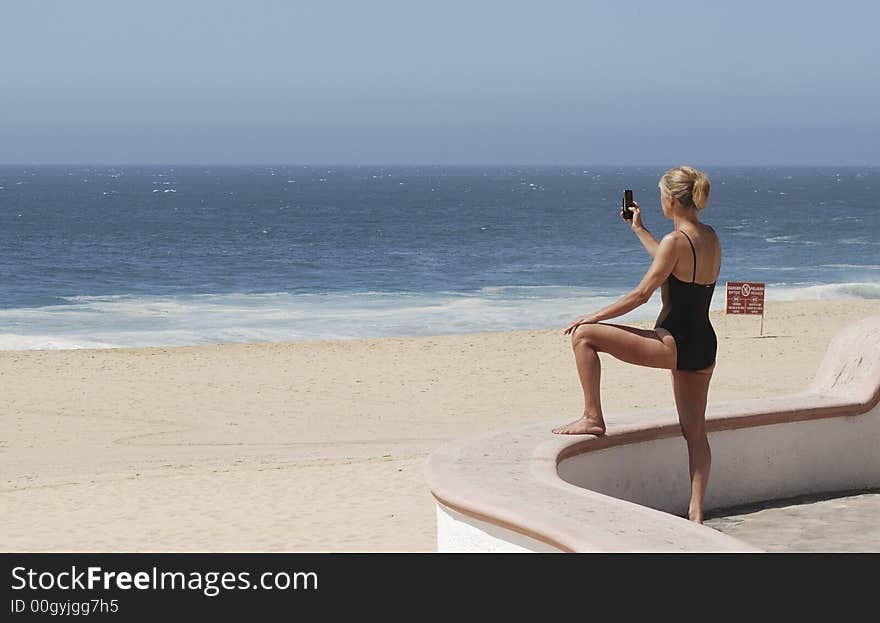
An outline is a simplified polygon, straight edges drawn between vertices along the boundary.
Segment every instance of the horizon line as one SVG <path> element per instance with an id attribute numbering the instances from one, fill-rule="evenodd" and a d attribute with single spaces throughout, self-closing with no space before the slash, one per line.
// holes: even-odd
<path id="1" fill-rule="evenodd" d="M 156 162 L 120 162 L 116 163 L 102 162 L 8 162 L 0 161 L 0 166 L 13 166 L 30 167 L 49 166 L 53 167 L 74 166 L 110 167 L 115 166 L 177 166 L 184 167 L 219 166 L 240 167 L 250 166 L 263 167 L 337 167 L 341 168 L 372 167 L 537 167 L 571 168 L 590 167 L 640 167 L 648 168 L 677 166 L 667 163 L 633 163 L 629 164 L 613 163 L 450 163 L 424 162 L 405 163 L 393 162 L 344 163 L 336 162 Z M 721 168 L 775 167 L 804 168 L 834 167 L 845 168 L 877 168 L 880 164 L 869 164 L 814 163 L 808 164 L 763 163 L 730 163 L 724 164 L 710 163 L 690 166 Z"/>

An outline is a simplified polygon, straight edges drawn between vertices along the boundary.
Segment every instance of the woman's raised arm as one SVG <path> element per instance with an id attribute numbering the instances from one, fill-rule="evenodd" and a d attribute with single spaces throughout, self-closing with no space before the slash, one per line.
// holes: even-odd
<path id="1" fill-rule="evenodd" d="M 631 227 L 652 258 L 655 256 L 659 243 L 649 231 L 645 227 L 641 218 L 638 203 L 634 201 L 634 207 L 632 208 L 633 218 L 631 221 Z"/>

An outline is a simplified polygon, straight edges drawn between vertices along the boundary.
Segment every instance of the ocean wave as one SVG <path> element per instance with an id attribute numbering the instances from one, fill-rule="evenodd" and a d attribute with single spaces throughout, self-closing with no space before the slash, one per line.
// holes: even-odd
<path id="1" fill-rule="evenodd" d="M 195 345 L 213 343 L 265 342 L 387 337 L 562 328 L 579 315 L 594 312 L 614 302 L 624 291 L 558 286 L 513 286 L 489 286 L 469 292 L 363 292 L 292 294 L 283 292 L 150 296 L 127 295 L 66 297 L 63 304 L 39 307 L 0 309 L 0 321 L 6 333 L 0 335 L 0 350 L 104 348 Z M 767 300 L 854 298 L 880 299 L 880 283 L 858 282 L 833 284 L 767 283 Z M 658 315 L 662 304 L 659 289 L 647 303 L 613 322 L 651 321 Z M 720 283 L 713 298 L 712 310 L 725 309 L 724 287 Z"/>
<path id="2" fill-rule="evenodd" d="M 856 298 L 873 300 L 880 299 L 880 283 L 866 282 L 853 282 L 848 283 L 807 285 L 787 284 L 767 284 L 765 295 L 768 301 L 776 300 L 835 299 Z"/>
<path id="3" fill-rule="evenodd" d="M 32 308 L 0 309 L 0 321 L 9 333 L 0 343 L 0 349 L 91 348 L 189 345 L 208 343 L 254 342 L 431 335 L 473 332 L 562 328 L 578 315 L 595 311 L 615 301 L 624 292 L 603 292 L 590 289 L 549 286 L 502 286 L 467 292 L 413 293 L 371 292 L 308 294 L 271 293 L 259 294 L 216 294 L 173 296 L 140 296 L 130 295 L 66 297 L 65 304 Z M 661 306 L 659 290 L 646 305 L 620 318 L 631 321 L 654 319 Z"/>
<path id="4" fill-rule="evenodd" d="M 764 238 L 764 240 L 769 243 L 786 243 L 806 245 L 816 245 L 820 243 L 808 240 L 801 240 L 799 234 L 796 235 L 784 235 Z"/>
<path id="5" fill-rule="evenodd" d="M 491 298 L 509 298 L 522 299 L 536 298 L 557 299 L 591 297 L 604 297 L 613 296 L 616 291 L 587 287 L 558 286 L 554 285 L 504 285 L 502 286 L 486 286 L 469 293 L 447 291 L 442 294 L 453 296 L 471 296 Z"/>
<path id="6" fill-rule="evenodd" d="M 848 238 L 840 239 L 838 242 L 842 244 L 855 245 L 866 245 L 877 244 L 874 240 L 862 237 L 857 237 L 853 238 Z"/>
<path id="7" fill-rule="evenodd" d="M 121 345 L 105 342 L 70 338 L 54 335 L 29 335 L 2 333 L 0 337 L 0 350 L 63 350 L 86 349 L 117 348 Z"/>

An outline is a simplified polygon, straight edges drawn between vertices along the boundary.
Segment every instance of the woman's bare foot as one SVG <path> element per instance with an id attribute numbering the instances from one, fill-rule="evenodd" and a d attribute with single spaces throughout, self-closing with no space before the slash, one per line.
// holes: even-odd
<path id="1" fill-rule="evenodd" d="M 688 510 L 688 519 L 693 522 L 700 524 L 704 523 L 703 522 L 703 515 L 702 511 L 698 510 Z"/>
<path id="2" fill-rule="evenodd" d="M 605 424 L 602 418 L 596 419 L 585 416 L 582 417 L 564 426 L 551 430 L 556 434 L 588 434 L 597 436 L 601 436 L 605 434 Z"/>

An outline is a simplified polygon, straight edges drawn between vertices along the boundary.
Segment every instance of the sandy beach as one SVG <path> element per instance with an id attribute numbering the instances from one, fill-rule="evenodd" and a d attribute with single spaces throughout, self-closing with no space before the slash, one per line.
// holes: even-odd
<path id="1" fill-rule="evenodd" d="M 568 337 L 560 329 L 422 337 L 136 349 L 0 352 L 3 404 L 0 432 L 2 548 L 6 551 L 435 551 L 434 502 L 423 480 L 423 464 L 431 450 L 449 439 L 544 421 L 551 427 L 578 417 L 583 406 Z M 880 313 L 880 301 L 855 299 L 769 303 L 760 338 L 758 317 L 711 315 L 719 338 L 719 358 L 710 393 L 710 402 L 797 392 L 809 384 L 832 336 L 851 321 Z M 631 367 L 602 354 L 604 417 L 613 426 L 616 411 L 674 404 L 668 371 Z M 682 444 L 682 469 L 688 469 Z"/>

